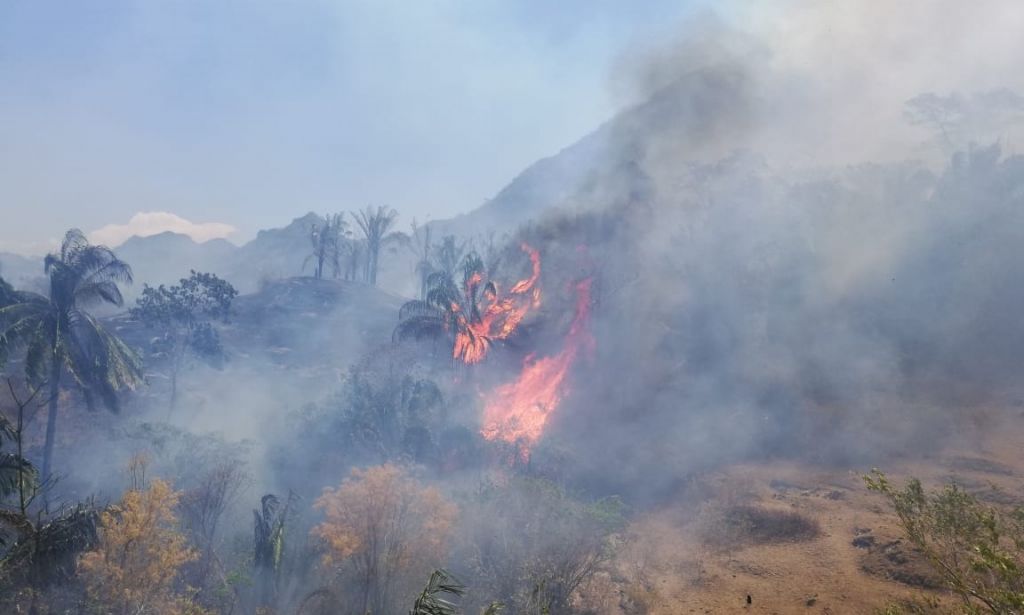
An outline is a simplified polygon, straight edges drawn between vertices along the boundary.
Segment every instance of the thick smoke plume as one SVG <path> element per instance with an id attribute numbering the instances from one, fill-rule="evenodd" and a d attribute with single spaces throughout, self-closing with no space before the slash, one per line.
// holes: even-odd
<path id="1" fill-rule="evenodd" d="M 1012 154 L 1024 99 L 963 64 L 978 53 L 971 36 L 952 36 L 939 44 L 913 20 L 926 8 L 913 3 L 883 12 L 867 9 L 839 18 L 807 7 L 779 31 L 771 20 L 757 32 L 742 34 L 710 16 L 695 20 L 676 42 L 624 61 L 617 83 L 631 85 L 638 103 L 601 129 L 588 146 L 601 154 L 557 215 L 523 233 L 547 254 L 548 289 L 581 269 L 571 246 L 586 245 L 599 279 L 595 311 L 598 359 L 577 373 L 577 393 L 559 414 L 549 442 L 554 460 L 569 455 L 590 484 L 657 492 L 689 473 L 728 460 L 779 454 L 835 462 L 871 463 L 887 455 L 931 450 L 943 436 L 969 437 L 980 407 L 1015 402 L 1024 332 L 1015 313 L 1024 296 L 1021 290 L 1024 160 Z M 988 6 L 962 25 L 967 31 L 1021 16 Z M 866 33 L 869 24 L 908 30 L 903 54 L 894 52 L 894 33 Z M 836 52 L 861 35 L 879 44 L 860 53 Z M 1020 42 L 1003 39 L 993 57 L 1020 57 Z M 938 58 L 956 59 L 940 77 L 921 67 Z M 905 83 L 892 74 L 907 71 Z"/>

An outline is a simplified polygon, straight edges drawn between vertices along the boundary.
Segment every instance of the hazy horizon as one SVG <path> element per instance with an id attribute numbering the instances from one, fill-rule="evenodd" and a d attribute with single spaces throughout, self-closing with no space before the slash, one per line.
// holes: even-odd
<path id="1" fill-rule="evenodd" d="M 0 99 L 0 128 L 8 145 L 0 160 L 0 204 L 19 214 L 19 228 L 0 227 L 0 251 L 37 256 L 55 247 L 66 226 L 79 227 L 93 237 L 116 245 L 131 235 L 173 230 L 200 240 L 220 236 L 242 245 L 261 229 L 280 227 L 308 211 L 352 210 L 370 204 L 386 204 L 401 211 L 403 227 L 412 219 L 443 219 L 476 208 L 536 159 L 554 154 L 607 120 L 619 105 L 608 85 L 608 65 L 632 45 L 664 36 L 667 26 L 702 2 L 650 2 L 634 5 L 563 3 L 555 8 L 539 2 L 409 5 L 405 3 L 311 2 L 249 3 L 9 3 L 0 9 L 0 79 L 11 86 Z"/>

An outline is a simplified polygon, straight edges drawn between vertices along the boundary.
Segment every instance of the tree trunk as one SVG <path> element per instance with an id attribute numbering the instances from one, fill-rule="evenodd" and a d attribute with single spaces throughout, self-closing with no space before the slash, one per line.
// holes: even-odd
<path id="1" fill-rule="evenodd" d="M 379 249 L 379 245 L 374 245 L 368 256 L 368 282 L 375 287 L 377 279 L 377 273 Z"/>
<path id="2" fill-rule="evenodd" d="M 165 420 L 169 420 L 171 416 L 176 408 L 177 402 L 178 375 L 182 365 L 185 350 L 184 346 L 185 342 L 182 340 L 180 332 L 176 332 L 173 345 L 170 366 L 170 384 L 171 388 L 169 404 Z"/>
<path id="3" fill-rule="evenodd" d="M 59 395 L 60 388 L 59 384 L 61 373 L 61 366 L 56 356 L 52 360 L 50 383 L 50 396 L 48 402 L 48 410 L 47 425 L 45 437 L 44 454 L 42 472 L 42 481 L 49 479 L 51 471 L 57 419 Z"/>
<path id="4" fill-rule="evenodd" d="M 168 411 L 167 418 L 169 419 L 176 407 L 177 395 L 178 365 L 173 365 L 171 372 L 171 391 Z"/>

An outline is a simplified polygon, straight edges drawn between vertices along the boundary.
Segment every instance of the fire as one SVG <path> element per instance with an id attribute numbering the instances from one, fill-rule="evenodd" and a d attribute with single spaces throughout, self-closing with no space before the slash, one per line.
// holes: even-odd
<path id="1" fill-rule="evenodd" d="M 481 433 L 487 440 L 501 440 L 521 446 L 523 455 L 528 455 L 529 448 L 539 439 L 549 418 L 568 392 L 566 380 L 576 359 L 582 351 L 592 351 L 595 342 L 588 328 L 589 319 L 591 279 L 587 278 L 576 284 L 577 299 L 574 318 L 563 348 L 558 354 L 538 359 L 532 354 L 524 359 L 523 368 L 517 380 L 498 387 L 485 407 Z"/>
<path id="2" fill-rule="evenodd" d="M 484 299 L 489 303 L 480 314 L 467 314 L 456 304 L 451 305 L 456 321 L 456 336 L 453 348 L 453 357 L 468 364 L 479 363 L 485 356 L 493 341 L 507 339 L 516 329 L 530 310 L 539 307 L 541 298 L 540 291 L 537 285 L 540 275 L 540 257 L 538 251 L 524 243 L 520 246 L 529 256 L 533 270 L 529 277 L 514 284 L 506 297 L 501 298 L 488 286 L 483 289 Z M 474 273 L 465 283 L 466 305 L 473 307 L 483 279 L 479 273 Z"/>

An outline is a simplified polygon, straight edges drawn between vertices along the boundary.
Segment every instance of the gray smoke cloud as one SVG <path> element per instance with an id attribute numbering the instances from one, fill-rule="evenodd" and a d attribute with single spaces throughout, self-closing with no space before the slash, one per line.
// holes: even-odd
<path id="1" fill-rule="evenodd" d="M 993 2 L 968 13 L 953 4 L 858 5 L 857 9 L 795 2 L 784 15 L 768 14 L 748 31 L 707 14 L 694 20 L 673 40 L 622 61 L 613 82 L 624 97 L 639 101 L 600 131 L 602 158 L 546 228 L 525 230 L 526 237 L 544 244 L 548 289 L 580 271 L 563 245 L 587 245 L 600 290 L 595 305 L 598 358 L 577 373 L 576 393 L 559 414 L 546 453 L 557 467 L 575 467 L 587 484 L 651 494 L 713 464 L 754 456 L 788 455 L 833 463 L 873 464 L 893 454 L 934 451 L 944 437 L 970 438 L 986 407 L 1014 407 L 1021 394 L 1016 375 L 1024 333 L 1014 313 L 1024 295 L 1014 280 L 1020 278 L 1024 159 L 1013 154 L 1021 104 L 1009 58 L 1020 57 L 1021 43 L 1001 33 L 1022 18 L 1022 10 Z"/>

